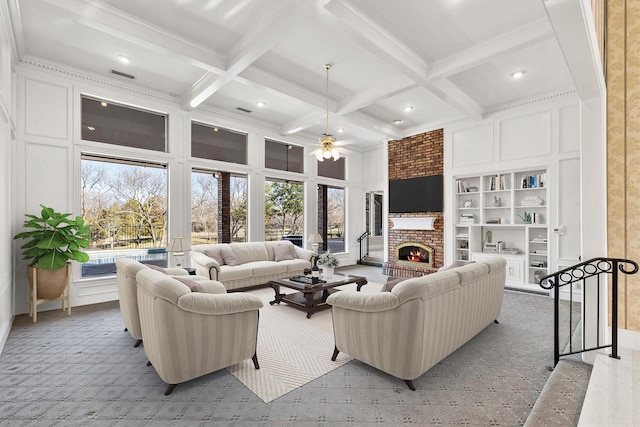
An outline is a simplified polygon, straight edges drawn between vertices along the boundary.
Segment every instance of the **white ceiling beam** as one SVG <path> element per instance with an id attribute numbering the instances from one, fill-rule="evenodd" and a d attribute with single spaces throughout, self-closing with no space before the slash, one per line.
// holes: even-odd
<path id="1" fill-rule="evenodd" d="M 182 58 L 190 64 L 208 71 L 221 72 L 226 68 L 226 57 L 214 51 L 185 38 L 178 36 L 144 21 L 125 14 L 103 3 L 92 0 L 43 0 L 53 5 L 64 10 L 69 14 L 77 16 L 76 21 L 86 26 L 159 53 L 175 56 Z"/>
<path id="2" fill-rule="evenodd" d="M 337 113 L 343 115 L 360 109 L 384 100 L 401 93 L 408 91 L 417 87 L 417 83 L 405 76 L 402 76 L 378 86 L 370 88 L 338 102 L 338 106 Z"/>
<path id="3" fill-rule="evenodd" d="M 398 129 L 389 124 L 372 119 L 371 117 L 362 113 L 353 112 L 347 115 L 341 116 L 343 120 L 352 125 L 357 126 L 370 131 L 372 128 L 382 133 L 386 136 L 392 139 L 401 138 L 402 132 Z"/>
<path id="4" fill-rule="evenodd" d="M 445 77 L 467 70 L 487 61 L 496 56 L 523 48 L 553 37 L 553 30 L 546 19 L 539 21 L 510 33 L 476 45 L 450 56 L 434 62 L 429 74 L 428 78 L 432 80 Z"/>
<path id="5" fill-rule="evenodd" d="M 208 87 L 192 86 L 183 97 L 183 105 L 187 104 L 194 108 L 222 87 L 267 52 L 275 45 L 286 37 L 299 26 L 305 23 L 314 11 L 309 8 L 298 7 L 296 2 L 288 0 L 279 2 L 276 7 L 271 8 L 269 13 L 261 18 L 251 31 L 236 43 L 229 51 L 227 68 L 223 76 L 216 77 Z"/>
<path id="6" fill-rule="evenodd" d="M 333 0 L 324 7 L 331 13 L 343 22 L 347 28 L 355 35 L 355 41 L 375 55 L 384 58 L 389 64 L 438 97 L 456 109 L 477 120 L 481 120 L 483 109 L 473 100 L 467 96 L 460 96 L 461 91 L 456 91 L 452 93 L 447 92 L 436 86 L 428 79 L 429 65 L 418 54 L 414 52 L 396 37 L 347 0 Z"/>
<path id="7" fill-rule="evenodd" d="M 315 125 L 324 119 L 325 115 L 322 111 L 317 111 L 295 119 L 281 125 L 280 130 L 280 135 L 288 135 L 296 133 L 301 131 L 307 128 Z"/>

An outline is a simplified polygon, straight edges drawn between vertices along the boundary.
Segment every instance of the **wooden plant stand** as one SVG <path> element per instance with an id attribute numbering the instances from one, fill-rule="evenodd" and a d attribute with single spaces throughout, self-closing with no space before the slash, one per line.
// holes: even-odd
<path id="1" fill-rule="evenodd" d="M 29 288 L 29 317 L 32 317 L 33 323 L 37 323 L 37 306 L 49 301 L 55 301 L 57 300 L 62 302 L 62 309 L 64 312 L 66 304 L 67 315 L 70 316 L 71 314 L 70 297 L 69 293 L 71 281 L 71 265 L 69 262 L 66 267 L 67 271 L 66 278 L 67 282 L 64 289 L 63 294 L 56 298 L 42 299 L 37 299 L 37 268 L 32 269 L 32 284 Z"/>

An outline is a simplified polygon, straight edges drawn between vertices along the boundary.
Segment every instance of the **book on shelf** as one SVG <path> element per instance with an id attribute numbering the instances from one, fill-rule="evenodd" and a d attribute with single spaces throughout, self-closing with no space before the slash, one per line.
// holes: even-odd
<path id="1" fill-rule="evenodd" d="M 489 177 L 489 190 L 492 191 L 496 191 L 503 190 L 507 189 L 506 178 L 504 175 L 500 174 L 497 175 Z"/>
<path id="2" fill-rule="evenodd" d="M 459 223 L 462 224 L 474 224 L 475 222 L 475 218 L 473 214 L 460 214 Z"/>
<path id="3" fill-rule="evenodd" d="M 546 173 L 541 174 L 523 176 L 521 180 L 521 189 L 538 188 L 542 188 L 546 187 Z"/>

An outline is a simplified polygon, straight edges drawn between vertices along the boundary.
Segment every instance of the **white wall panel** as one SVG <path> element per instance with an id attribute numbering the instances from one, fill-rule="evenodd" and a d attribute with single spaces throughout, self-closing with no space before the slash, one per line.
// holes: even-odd
<path id="1" fill-rule="evenodd" d="M 558 149 L 559 153 L 563 153 L 580 152 L 580 110 L 578 105 L 575 105 L 559 109 L 559 136 Z"/>
<path id="2" fill-rule="evenodd" d="M 453 157 L 452 166 L 455 168 L 465 166 L 475 165 L 493 162 L 493 132 L 491 123 L 484 125 L 459 131 L 452 132 L 452 153 Z"/>
<path id="3" fill-rule="evenodd" d="M 41 203 L 62 212 L 69 212 L 73 211 L 68 205 L 74 186 L 69 180 L 70 173 L 72 166 L 69 161 L 69 151 L 68 147 L 53 146 L 27 142 L 26 147 L 26 162 L 24 175 L 26 182 L 25 190 L 26 196 L 26 204 L 25 208 L 27 213 L 39 213 Z"/>
<path id="4" fill-rule="evenodd" d="M 535 156 L 542 156 L 551 154 L 551 113 L 548 111 L 537 114 L 519 117 L 502 121 L 500 125 L 500 142 L 499 144 L 500 160 L 505 161 L 519 159 L 524 159 Z"/>
<path id="5" fill-rule="evenodd" d="M 69 127 L 69 115 L 71 111 L 69 103 L 70 95 L 70 88 L 38 80 L 26 78 L 25 91 L 25 135 L 40 136 L 57 139 L 68 140 L 72 137 Z"/>

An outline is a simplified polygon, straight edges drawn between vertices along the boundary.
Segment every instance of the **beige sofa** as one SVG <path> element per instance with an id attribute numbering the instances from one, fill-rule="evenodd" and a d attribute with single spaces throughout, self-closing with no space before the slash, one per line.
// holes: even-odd
<path id="1" fill-rule="evenodd" d="M 137 286 L 136 275 L 142 269 L 147 269 L 154 268 L 133 259 L 123 258 L 116 259 L 116 274 L 118 295 L 121 315 L 125 328 L 136 341 L 134 347 L 138 347 L 142 342 L 142 335 L 140 325 L 137 297 Z M 195 280 L 210 279 L 207 277 L 203 277 L 189 276 L 188 272 L 181 268 L 167 268 L 163 270 L 169 275 L 190 277 Z"/>
<path id="2" fill-rule="evenodd" d="M 168 384 L 165 395 L 170 394 L 176 385 L 251 358 L 255 367 L 259 369 L 256 352 L 259 310 L 263 305 L 259 298 L 248 293 L 228 293 L 222 284 L 215 281 L 193 282 L 196 286 L 207 285 L 193 293 L 188 285 L 172 277 L 151 269 L 141 269 L 137 275 L 137 295 L 145 354 L 162 380 Z"/>
<path id="3" fill-rule="evenodd" d="M 506 273 L 506 260 L 496 257 L 453 269 L 399 282 L 389 292 L 369 293 L 350 291 L 337 292 L 328 297 L 326 302 L 332 306 L 335 341 L 335 348 L 332 360 L 341 352 L 405 381 L 411 390 L 416 390 L 413 381 L 476 335 L 492 322 L 497 320 L 501 310 Z"/>
<path id="4" fill-rule="evenodd" d="M 198 275 L 222 282 L 226 289 L 230 291 L 265 284 L 271 280 L 303 274 L 305 268 L 310 268 L 315 252 L 295 246 L 289 241 L 273 241 L 271 242 L 260 242 L 209 244 L 194 245 L 191 249 L 191 266 L 195 268 Z"/>

